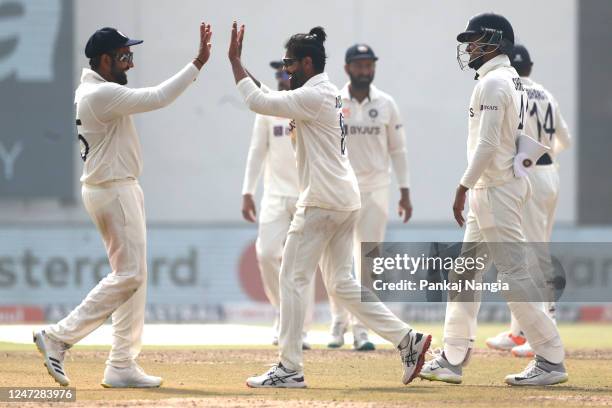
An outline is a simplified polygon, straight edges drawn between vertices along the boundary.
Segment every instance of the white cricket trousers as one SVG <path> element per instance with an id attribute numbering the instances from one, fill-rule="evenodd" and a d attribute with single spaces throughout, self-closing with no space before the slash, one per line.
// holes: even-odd
<path id="1" fill-rule="evenodd" d="M 279 279 L 283 249 L 289 228 L 296 211 L 297 197 L 269 195 L 264 195 L 261 202 L 259 219 L 258 236 L 256 243 L 256 254 L 264 290 L 270 302 L 276 309 L 280 311 L 280 302 Z M 308 289 L 305 328 L 310 324 L 314 310 L 315 288 L 314 278 Z"/>
<path id="2" fill-rule="evenodd" d="M 550 165 L 536 165 L 529 173 L 529 178 L 532 188 L 532 193 L 531 198 L 526 203 L 523 214 L 523 229 L 527 242 L 546 243 L 550 242 L 559 193 L 559 176 L 557 167 L 554 163 Z M 545 246 L 539 244 L 536 253 L 538 256 L 540 264 L 548 268 L 552 268 L 549 252 Z M 540 302 L 541 307 L 553 320 L 555 317 L 555 302 Z M 521 331 L 520 326 L 512 314 L 511 325 L 511 331 L 514 336 L 519 335 Z"/>
<path id="3" fill-rule="evenodd" d="M 136 179 L 109 183 L 99 186 L 83 185 L 82 194 L 84 205 L 101 235 L 106 249 L 112 271 L 96 285 L 78 307 L 62 320 L 47 330 L 51 337 L 71 345 L 77 343 L 105 322 L 111 315 L 113 334 L 112 346 L 107 364 L 117 367 L 129 367 L 140 353 L 145 313 L 147 269 L 146 262 L 146 229 L 143 193 Z"/>
<path id="4" fill-rule="evenodd" d="M 389 187 L 386 186 L 375 190 L 361 193 L 361 200 L 362 206 L 359 212 L 353 236 L 354 246 L 353 251 L 354 267 L 355 275 L 357 282 L 361 282 L 361 242 L 383 242 L 385 235 L 388 217 Z M 330 297 L 330 308 L 332 316 L 332 329 L 336 324 L 341 324 L 346 327 L 350 320 L 352 324 L 353 336 L 356 338 L 360 333 L 367 332 L 366 328 L 358 319 L 353 316 L 352 319 L 347 309 L 342 307 L 335 301 L 333 297 Z"/>
<path id="5" fill-rule="evenodd" d="M 279 340 L 281 364 L 292 370 L 303 370 L 302 335 L 306 304 L 307 289 L 313 279 L 318 263 L 329 296 L 334 298 L 342 306 L 346 308 L 369 328 L 393 344 L 397 346 L 410 330 L 409 326 L 400 320 L 381 302 L 361 302 L 361 286 L 352 275 L 353 230 L 358 216 L 358 211 L 336 211 L 313 207 L 298 207 L 289 230 L 283 253 L 280 278 L 281 323 Z"/>
<path id="6" fill-rule="evenodd" d="M 500 186 L 470 190 L 469 201 L 470 209 L 467 218 L 464 240 L 464 252 L 475 243 L 494 243 L 494 245 L 485 244 L 489 254 L 488 261 L 494 263 L 498 271 L 498 279 L 510 283 L 511 287 L 521 287 L 528 291 L 535 285 L 530 274 L 524 245 L 505 245 L 525 242 L 522 226 L 523 208 L 530 195 L 530 184 L 526 178 L 516 178 Z M 542 309 L 540 304 L 531 302 L 511 302 L 507 303 L 519 323 L 526 337 L 536 354 L 553 363 L 561 363 L 564 358 L 564 350 L 558 330 L 554 323 Z M 476 335 L 477 317 L 480 303 L 478 297 L 472 302 L 447 301 L 444 332 L 444 354 L 451 364 L 456 365 L 465 362 Z M 486 269 L 479 274 L 481 278 Z"/>

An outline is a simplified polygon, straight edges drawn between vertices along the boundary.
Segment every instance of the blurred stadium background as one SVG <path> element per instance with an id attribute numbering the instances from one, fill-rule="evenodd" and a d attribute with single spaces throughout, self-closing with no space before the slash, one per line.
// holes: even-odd
<path id="1" fill-rule="evenodd" d="M 473 73 L 460 71 L 455 60 L 456 33 L 464 28 L 469 17 L 484 10 L 502 13 L 513 23 L 518 42 L 528 46 L 535 64 L 532 78 L 546 86 L 556 97 L 576 143 L 560 156 L 561 194 L 553 240 L 571 242 L 612 242 L 612 171 L 610 127 L 612 116 L 611 40 L 612 2 L 606 0 L 486 1 L 314 0 L 300 4 L 277 0 L 263 1 L 236 0 L 230 4 L 213 1 L 111 0 L 100 2 L 68 0 L 0 0 L 0 301 L 0 323 L 57 321 L 76 305 L 109 269 L 101 241 L 81 204 L 79 182 L 81 166 L 73 119 L 73 93 L 79 81 L 81 67 L 88 66 L 83 51 L 88 36 L 100 26 L 113 26 L 134 38 L 144 39 L 144 44 L 133 48 L 136 67 L 128 72 L 129 86 L 138 87 L 156 84 L 173 74 L 197 53 L 199 23 L 201 19 L 213 25 L 213 54 L 196 83 L 169 108 L 135 116 L 143 147 L 145 167 L 141 181 L 144 191 L 149 230 L 149 267 L 148 322 L 269 323 L 275 314 L 265 299 L 254 254 L 256 227 L 243 221 L 240 213 L 242 180 L 254 115 L 245 108 L 234 85 L 226 55 L 231 20 L 237 18 L 246 25 L 244 64 L 260 79 L 273 85 L 274 78 L 268 62 L 282 57 L 284 41 L 291 35 L 321 24 L 329 33 L 327 73 L 340 88 L 347 79 L 343 69 L 345 49 L 358 41 L 370 44 L 379 56 L 375 84 L 395 96 L 405 122 L 415 215 L 407 227 L 400 224 L 392 207 L 387 241 L 459 241 L 463 233 L 453 222 L 451 208 L 454 190 L 466 163 L 467 107 L 473 84 Z M 612 307 L 608 304 L 573 303 L 560 305 L 559 318 L 565 321 L 612 321 Z M 393 308 L 408 321 L 443 322 L 444 305 L 392 304 Z M 482 320 L 505 321 L 509 314 L 502 304 L 489 304 L 482 307 Z M 329 317 L 324 289 L 320 286 L 315 320 L 324 324 Z M 603 258 L 592 265 L 592 273 L 610 277 L 612 258 Z M 396 201 L 396 189 L 392 188 L 392 206 Z"/>

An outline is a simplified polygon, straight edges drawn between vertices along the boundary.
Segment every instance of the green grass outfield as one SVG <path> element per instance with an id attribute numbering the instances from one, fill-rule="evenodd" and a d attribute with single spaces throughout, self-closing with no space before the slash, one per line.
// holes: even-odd
<path id="1" fill-rule="evenodd" d="M 564 323 L 559 326 L 565 346 L 569 349 L 612 349 L 612 323 Z M 485 348 L 485 339 L 509 328 L 506 324 L 483 324 L 478 326 L 478 330 L 476 342 L 476 347 Z M 422 324 L 416 323 L 413 328 L 430 333 L 434 336 L 434 346 L 440 346 L 444 323 L 428 324 Z M 189 345 L 191 346 L 144 346 L 142 350 L 153 350 L 166 349 L 181 350 L 204 349 L 229 349 L 224 345 L 210 346 Z M 0 351 L 33 350 L 33 344 L 23 344 L 0 342 Z M 84 346 L 76 345 L 73 350 L 108 350 L 107 346 Z M 268 347 L 256 346 L 241 347 L 241 349 L 261 349 Z M 313 328 L 320 330 L 326 330 L 327 326 L 318 325 Z M 324 347 L 315 345 L 315 349 Z M 270 349 L 275 348 L 270 345 Z"/>
<path id="2" fill-rule="evenodd" d="M 401 367 L 397 353 L 388 346 L 374 352 L 356 353 L 347 346 L 340 350 L 328 350 L 318 347 L 305 353 L 307 390 L 253 390 L 245 386 L 246 377 L 264 372 L 268 363 L 276 362 L 277 353 L 274 347 L 155 347 L 145 347 L 141 355 L 140 363 L 149 373 L 164 376 L 164 387 L 156 390 L 108 390 L 100 387 L 108 347 L 75 347 L 66 361 L 67 371 L 77 391 L 77 406 L 181 406 L 283 407 L 296 406 L 330 407 L 335 406 L 375 407 L 384 406 L 438 407 L 459 406 L 463 407 L 602 406 L 612 406 L 612 325 L 594 324 L 562 324 L 560 328 L 568 353 L 567 366 L 570 376 L 569 383 L 552 387 L 515 388 L 504 385 L 503 379 L 506 374 L 522 370 L 529 360 L 514 358 L 505 353 L 484 350 L 484 339 L 502 330 L 503 325 L 481 325 L 474 358 L 464 372 L 464 384 L 456 386 L 417 380 L 407 387 L 401 384 Z M 56 385 L 48 375 L 34 346 L 0 343 L 0 387 L 51 386 Z M 419 329 L 431 332 L 439 346 L 442 329 L 441 325 L 414 325 Z"/>

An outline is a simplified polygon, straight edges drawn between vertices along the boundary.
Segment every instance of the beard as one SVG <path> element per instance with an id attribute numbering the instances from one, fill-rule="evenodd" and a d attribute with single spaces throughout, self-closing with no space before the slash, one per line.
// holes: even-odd
<path id="1" fill-rule="evenodd" d="M 110 72 L 114 79 L 114 81 L 112 81 L 121 85 L 126 85 L 128 82 L 127 78 L 126 71 L 123 71 L 118 68 L 116 62 L 113 60 L 111 67 L 111 72 Z"/>
<path id="2" fill-rule="evenodd" d="M 484 64 L 483 60 L 483 56 L 481 53 L 478 57 L 477 55 L 473 60 L 472 57 L 468 63 L 468 67 L 473 68 L 471 69 L 477 70 Z"/>
<path id="3" fill-rule="evenodd" d="M 351 87 L 355 89 L 367 89 L 373 81 L 374 77 L 374 75 L 369 76 L 363 75 L 358 76 L 354 76 L 351 74 L 349 74 L 350 81 L 351 83 Z"/>
<path id="4" fill-rule="evenodd" d="M 297 89 L 301 87 L 305 84 L 306 80 L 303 71 L 296 71 L 290 75 L 290 89 L 293 90 Z"/>

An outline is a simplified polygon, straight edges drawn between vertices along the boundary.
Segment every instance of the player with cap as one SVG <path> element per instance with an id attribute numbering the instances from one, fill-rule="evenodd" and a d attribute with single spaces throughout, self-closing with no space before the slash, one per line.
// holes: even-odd
<path id="1" fill-rule="evenodd" d="M 525 301 L 536 288 L 531 275 L 535 271 L 527 260 L 522 220 L 523 207 L 530 194 L 530 185 L 526 177 L 515 177 L 513 167 L 520 132 L 524 132 L 527 98 L 520 78 L 508 59 L 514 45 L 513 27 L 505 17 L 492 13 L 482 13 L 471 18 L 465 31 L 458 35 L 457 59 L 462 69 L 469 67 L 475 70 L 477 82 L 473 92 L 468 110 L 468 138 L 467 142 L 468 166 L 457 189 L 453 206 L 454 217 L 460 226 L 466 226 L 461 257 L 485 260 L 485 268 L 475 267 L 460 274 L 466 279 L 480 280 L 493 261 L 498 272 L 497 279 L 511 288 L 508 292 L 502 291 L 511 310 L 535 351 L 535 359 L 520 373 L 506 376 L 505 383 L 512 385 L 551 385 L 567 381 L 568 377 L 564 364 L 564 349 L 557 327 L 544 311 L 536 304 Z M 481 294 L 472 292 L 458 294 L 450 292 L 447 304 L 442 351 L 425 364 L 420 374 L 421 378 L 452 383 L 462 383 L 462 367 L 467 364 L 475 338 Z M 467 222 L 462 215 L 468 190 L 470 194 Z M 450 276 L 458 277 L 458 273 L 451 271 Z"/>
<path id="2" fill-rule="evenodd" d="M 256 222 L 257 212 L 253 197 L 257 189 L 257 184 L 263 168 L 264 175 L 263 192 L 256 245 L 256 253 L 264 290 L 270 302 L 277 309 L 277 318 L 275 319 L 273 344 L 278 346 L 278 332 L 280 310 L 279 277 L 283 247 L 291 221 L 295 214 L 299 192 L 298 177 L 294 153 L 290 136 L 292 127 L 289 119 L 279 117 L 256 114 L 254 126 L 246 166 L 242 191 L 243 198 L 242 209 L 243 218 L 249 222 Z M 283 61 L 273 61 L 269 64 L 275 71 L 278 92 L 290 90 L 289 75 L 283 69 Z M 311 320 L 314 304 L 315 279 L 308 288 L 307 322 Z M 304 332 L 302 345 L 302 349 L 311 349 Z M 266 91 L 271 92 L 267 87 L 262 86 Z"/>
<path id="3" fill-rule="evenodd" d="M 519 74 L 528 99 L 525 121 L 525 133 L 551 149 L 537 160 L 535 167 L 528 175 L 532 188 L 532 197 L 526 203 L 523 214 L 523 229 L 527 242 L 542 243 L 550 242 L 559 192 L 559 176 L 556 158 L 559 153 L 570 146 L 571 140 L 568 127 L 561 113 L 557 102 L 551 93 L 540 84 L 529 78 L 533 64 L 528 50 L 522 45 L 515 45 L 510 56 L 510 62 Z M 534 350 L 526 340 L 516 319 L 512 314 L 510 331 L 506 331 L 486 340 L 487 346 L 494 349 L 510 350 L 515 357 L 534 357 Z M 544 259 L 539 259 L 540 265 L 550 270 L 552 266 L 549 253 L 544 246 L 537 244 L 536 254 Z M 555 302 L 541 302 L 544 309 L 554 321 L 555 317 Z"/>
<path id="4" fill-rule="evenodd" d="M 280 361 L 264 374 L 248 378 L 247 385 L 251 387 L 300 388 L 306 387 L 301 342 L 309 286 L 319 264 L 328 293 L 366 325 L 398 348 L 403 367 L 403 383 L 408 385 L 418 374 L 431 340 L 431 335 L 418 333 L 391 313 L 385 305 L 378 301 L 362 302 L 362 289 L 352 274 L 352 238 L 360 203 L 357 180 L 347 156 L 340 91 L 330 82 L 324 70 L 327 57 L 324 44 L 327 35 L 322 27 L 314 27 L 309 33 L 294 34 L 285 45 L 286 51 L 283 61 L 290 78 L 291 91 L 264 93 L 242 67 L 241 54 L 245 26 L 239 29 L 234 21 L 228 54 L 237 87 L 249 108 L 257 113 L 284 117 L 295 121 L 294 137 L 300 194 L 295 215 L 291 223 L 283 251 L 280 278 L 281 321 L 279 339 Z"/>
<path id="5" fill-rule="evenodd" d="M 91 69 L 83 68 L 81 83 L 75 93 L 76 123 L 84 165 L 81 180 L 84 206 L 101 235 L 108 255 L 111 272 L 99 282 L 69 315 L 56 324 L 34 333 L 34 342 L 43 356 L 48 373 L 61 385 L 67 386 L 70 381 L 64 367 L 64 355 L 67 350 L 112 317 L 112 345 L 102 382 L 103 387 L 134 387 L 141 388 L 160 387 L 162 378 L 148 375 L 135 361 L 140 351 L 145 312 L 147 276 L 146 253 L 146 227 L 143 194 L 138 182 L 142 167 L 142 157 L 139 139 L 131 114 L 159 109 L 171 103 L 191 85 L 210 56 L 210 39 L 212 34 L 210 26 L 202 23 L 200 27 L 198 55 L 176 74 L 157 86 L 133 89 L 127 87 L 127 71 L 134 67 L 133 54 L 130 47 L 143 42 L 129 38 L 114 28 L 107 27 L 97 30 L 88 40 L 85 51 Z"/>
<path id="6" fill-rule="evenodd" d="M 400 190 L 400 198 L 397 211 L 405 223 L 411 218 L 412 208 L 409 193 L 409 180 L 404 129 L 396 102 L 390 95 L 380 90 L 372 84 L 375 74 L 377 57 L 371 47 L 365 44 L 355 44 L 346 51 L 345 60 L 345 71 L 351 80 L 340 90 L 343 101 L 343 112 L 347 137 L 347 149 L 350 162 L 355 172 L 360 189 L 361 205 L 354 233 L 354 271 L 359 282 L 361 274 L 361 242 L 383 242 L 388 216 L 388 207 L 391 164 L 395 173 Z M 330 349 L 340 347 L 344 344 L 344 334 L 348 327 L 350 316 L 347 310 L 330 297 L 332 317 Z M 374 344 L 368 340 L 368 332 L 362 323 L 352 317 L 353 348 L 359 351 L 374 350 Z"/>

